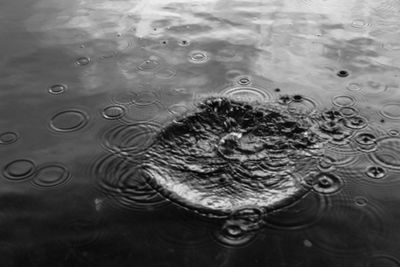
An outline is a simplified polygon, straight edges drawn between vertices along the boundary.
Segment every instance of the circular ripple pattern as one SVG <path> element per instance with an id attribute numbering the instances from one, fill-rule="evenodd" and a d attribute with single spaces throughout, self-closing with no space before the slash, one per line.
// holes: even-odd
<path id="1" fill-rule="evenodd" d="M 15 181 L 19 181 L 24 180 L 30 177 L 35 173 L 36 167 L 35 163 L 33 161 L 26 159 L 17 159 L 6 164 L 3 169 L 3 173 L 4 177 L 10 180 Z"/>
<path id="2" fill-rule="evenodd" d="M 6 132 L 0 133 L 0 145 L 6 145 L 11 144 L 17 141 L 19 137 L 19 135 L 15 132 L 7 131 L 9 132 Z"/>
<path id="3" fill-rule="evenodd" d="M 209 59 L 207 52 L 198 50 L 197 50 L 190 52 L 189 57 L 189 61 L 196 64 L 201 64 L 206 63 Z"/>
<path id="4" fill-rule="evenodd" d="M 396 120 L 400 120 L 400 103 L 391 103 L 384 105 L 380 111 L 382 116 L 386 118 Z"/>
<path id="5" fill-rule="evenodd" d="M 61 132 L 69 132 L 76 131 L 84 127 L 88 122 L 89 116 L 84 112 L 80 110 L 67 110 L 58 113 L 53 116 L 50 121 L 50 126 L 54 131 Z"/>
<path id="6" fill-rule="evenodd" d="M 76 59 L 75 64 L 80 66 L 84 66 L 89 64 L 91 60 L 90 59 L 89 57 L 80 57 Z"/>
<path id="7" fill-rule="evenodd" d="M 313 189 L 317 192 L 323 194 L 330 194 L 334 193 L 338 191 L 342 188 L 343 184 L 343 180 L 336 176 L 330 173 L 320 173 L 313 179 L 315 179 L 313 183 Z"/>
<path id="8" fill-rule="evenodd" d="M 387 137 L 377 141 L 377 146 L 376 150 L 371 154 L 372 160 L 378 164 L 378 165 L 393 169 L 400 170 L 400 137 Z"/>
<path id="9" fill-rule="evenodd" d="M 104 118 L 111 120 L 118 119 L 124 116 L 125 112 L 125 111 L 124 107 L 116 105 L 111 105 L 113 106 L 109 106 L 103 109 L 102 114 Z"/>
<path id="10" fill-rule="evenodd" d="M 340 107 L 346 107 L 354 105 L 355 101 L 355 99 L 353 97 L 344 95 L 340 95 L 342 96 L 337 96 L 333 98 L 333 104 Z"/>
<path id="11" fill-rule="evenodd" d="M 376 255 L 374 256 L 373 256 L 366 261 L 364 266 L 367 267 L 400 267 L 400 261 L 399 259 L 389 255 Z"/>
<path id="12" fill-rule="evenodd" d="M 40 188 L 52 188 L 60 186 L 68 182 L 71 177 L 70 173 L 64 165 L 60 163 L 50 163 L 43 165 L 39 166 L 35 175 L 32 180 L 33 185 Z"/>
<path id="13" fill-rule="evenodd" d="M 128 155 L 137 155 L 141 154 L 151 145 L 154 140 L 155 135 L 161 130 L 157 124 L 143 123 L 139 124 L 119 125 L 106 131 L 103 136 L 103 143 L 110 151 L 115 152 L 125 152 L 130 154 Z"/>
<path id="14" fill-rule="evenodd" d="M 232 88 L 229 88 L 223 91 L 222 94 L 223 95 L 230 98 L 238 101 L 251 102 L 265 102 L 269 101 L 273 98 L 272 97 L 267 91 L 253 87 L 236 87 Z"/>
<path id="15" fill-rule="evenodd" d="M 111 154 L 101 158 L 93 165 L 91 173 L 95 178 L 100 191 L 104 193 L 107 198 L 113 200 L 112 204 L 114 204 L 118 207 L 126 209 L 139 210 L 148 210 L 168 204 L 164 197 L 163 197 L 148 184 L 140 168 L 139 169 L 135 163 L 117 155 Z"/>
<path id="16" fill-rule="evenodd" d="M 303 177 L 316 166 L 325 140 L 311 129 L 316 124 L 304 115 L 296 115 L 272 104 L 254 105 L 224 97 L 209 98 L 198 104 L 198 109 L 194 113 L 166 126 L 157 136 L 145 154 L 143 169 L 153 186 L 170 199 L 201 212 L 223 215 L 229 214 L 238 207 L 251 206 L 269 210 L 288 205 L 309 191 L 311 187 L 305 185 Z"/>

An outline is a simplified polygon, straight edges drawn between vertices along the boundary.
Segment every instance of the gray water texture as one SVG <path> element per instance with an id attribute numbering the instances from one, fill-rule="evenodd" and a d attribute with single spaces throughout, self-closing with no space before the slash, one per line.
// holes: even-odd
<path id="1" fill-rule="evenodd" d="M 0 266 L 191 266 L 289 266 L 303 267 L 322 266 L 375 267 L 400 266 L 400 197 L 400 45 L 399 32 L 400 2 L 396 0 L 371 1 L 349 0 L 217 1 L 158 0 L 93 1 L 16 0 L 0 2 Z"/>

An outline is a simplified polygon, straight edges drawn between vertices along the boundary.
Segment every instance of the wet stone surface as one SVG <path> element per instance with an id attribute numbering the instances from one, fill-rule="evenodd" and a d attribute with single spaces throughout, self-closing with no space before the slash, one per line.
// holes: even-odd
<path id="1" fill-rule="evenodd" d="M 150 182 L 166 197 L 192 209 L 209 213 L 227 214 L 244 207 L 256 207 L 266 211 L 278 208 L 292 203 L 309 191 L 311 187 L 304 181 L 309 171 L 316 170 L 325 143 L 336 138 L 339 133 L 343 137 L 344 125 L 339 121 L 342 117 L 339 112 L 331 111 L 312 116 L 290 113 L 279 104 L 267 103 L 251 103 L 235 100 L 225 97 L 210 97 L 198 104 L 194 112 L 169 124 L 155 137 L 154 142 L 145 154 L 143 168 Z M 332 127 L 326 127 L 327 123 Z"/>

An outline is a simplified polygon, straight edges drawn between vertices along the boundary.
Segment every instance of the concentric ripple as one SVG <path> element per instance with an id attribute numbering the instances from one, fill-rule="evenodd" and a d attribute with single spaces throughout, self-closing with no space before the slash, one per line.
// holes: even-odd
<path id="1" fill-rule="evenodd" d="M 392 137 L 388 137 L 381 139 L 377 141 L 377 147 L 375 152 L 371 154 L 372 158 L 378 165 L 393 169 L 400 170 L 400 138 L 395 136 Z"/>
<path id="2" fill-rule="evenodd" d="M 256 104 L 223 97 L 209 98 L 198 104 L 198 108 L 195 112 L 168 125 L 156 136 L 153 143 L 146 152 L 142 167 L 152 185 L 168 198 L 198 211 L 219 215 L 229 214 L 241 207 L 257 207 L 264 210 L 269 210 L 288 205 L 308 192 L 311 187 L 305 184 L 304 177 L 316 167 L 323 146 L 329 134 L 314 130 L 319 125 L 301 114 L 292 113 L 272 104 Z"/>
<path id="3" fill-rule="evenodd" d="M 44 164 L 38 167 L 37 171 L 35 175 L 32 180 L 33 185 L 39 188 L 51 188 L 58 187 L 68 182 L 71 177 L 71 175 L 67 168 L 63 164 L 59 163 L 47 163 L 49 164 Z"/>
<path id="4" fill-rule="evenodd" d="M 222 95 L 238 101 L 253 102 L 262 102 L 269 101 L 273 98 L 272 97 L 267 91 L 254 87 L 245 86 L 241 86 L 241 87 L 228 88 L 222 92 Z"/>
<path id="5" fill-rule="evenodd" d="M 69 132 L 76 131 L 84 127 L 88 122 L 89 116 L 84 111 L 71 109 L 73 110 L 66 110 L 58 113 L 53 116 L 50 121 L 50 126 L 52 130 L 59 132 Z"/>

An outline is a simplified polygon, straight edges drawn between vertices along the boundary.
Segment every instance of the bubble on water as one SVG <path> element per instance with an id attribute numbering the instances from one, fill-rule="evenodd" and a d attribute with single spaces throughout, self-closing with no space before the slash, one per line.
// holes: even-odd
<path id="1" fill-rule="evenodd" d="M 160 126 L 156 124 L 152 123 L 140 123 L 136 124 L 120 125 L 109 129 L 104 133 L 102 137 L 103 143 L 106 148 L 112 152 L 125 152 L 132 156 L 142 154 L 153 142 L 156 135 L 160 130 Z"/>
<path id="2" fill-rule="evenodd" d="M 356 108 L 352 107 L 341 107 L 339 110 L 339 111 L 343 116 L 348 117 L 356 116 L 358 114 L 358 110 Z"/>
<path id="3" fill-rule="evenodd" d="M 236 77 L 235 80 L 237 84 L 242 85 L 250 85 L 251 83 L 251 79 L 250 77 L 245 75 L 243 75 Z"/>
<path id="4" fill-rule="evenodd" d="M 133 96 L 132 100 L 135 105 L 143 106 L 147 105 L 151 105 L 159 101 L 159 97 L 155 92 L 149 91 L 140 91 L 142 92 L 137 92 L 133 94 Z"/>
<path id="5" fill-rule="evenodd" d="M 292 97 L 293 101 L 292 101 L 288 104 L 288 108 L 289 112 L 301 114 L 306 115 L 308 115 L 317 110 L 317 102 L 313 99 L 299 95 L 295 95 Z"/>
<path id="6" fill-rule="evenodd" d="M 170 79 L 174 77 L 175 75 L 176 77 L 176 70 L 172 68 L 164 68 L 160 70 L 155 74 L 157 78 L 164 79 Z"/>
<path id="7" fill-rule="evenodd" d="M 386 167 L 392 169 L 400 170 L 400 138 L 396 136 L 391 137 L 387 137 L 377 140 L 377 147 L 375 151 L 371 154 L 372 160 L 378 164 L 378 165 Z"/>
<path id="8" fill-rule="evenodd" d="M 238 101 L 251 102 L 267 102 L 271 100 L 272 98 L 271 94 L 265 90 L 260 89 L 255 87 L 249 87 L 245 86 L 247 87 L 238 87 L 228 88 L 222 91 L 221 93 L 222 95 Z"/>
<path id="9" fill-rule="evenodd" d="M 337 176 L 332 174 L 333 173 L 320 173 L 314 178 L 313 187 L 314 190 L 319 193 L 326 194 L 330 194 L 338 192 L 343 186 L 344 183 L 342 179 Z"/>
<path id="10" fill-rule="evenodd" d="M 355 100 L 354 97 L 345 95 L 341 95 L 339 96 L 335 96 L 332 101 L 334 105 L 341 107 L 346 107 L 351 106 L 355 104 Z"/>
<path id="11" fill-rule="evenodd" d="M 323 195 L 312 192 L 291 205 L 282 209 L 276 211 L 268 214 L 265 218 L 265 222 L 268 227 L 280 230 L 295 230 L 304 229 L 309 227 L 316 223 L 321 217 L 327 209 L 329 200 Z"/>
<path id="12" fill-rule="evenodd" d="M 118 154 L 110 154 L 101 157 L 95 162 L 91 168 L 91 174 L 94 178 L 98 189 L 103 193 L 105 198 L 111 201 L 111 204 L 118 208 L 143 211 L 150 211 L 155 208 L 167 205 L 169 202 L 156 191 L 147 183 L 146 178 L 138 167 L 138 163 L 123 157 Z"/>
<path id="13" fill-rule="evenodd" d="M 380 113 L 383 117 L 390 119 L 396 120 L 400 120 L 400 103 L 389 103 L 387 104 L 386 104 L 381 108 Z"/>
<path id="14" fill-rule="evenodd" d="M 125 108 L 122 106 L 115 105 L 111 105 L 104 108 L 102 112 L 102 116 L 106 119 L 112 120 L 119 119 L 125 115 Z"/>
<path id="15" fill-rule="evenodd" d="M 36 170 L 36 166 L 34 162 L 32 160 L 26 159 L 17 159 L 6 164 L 3 168 L 3 176 L 7 179 L 14 181 L 19 181 L 24 180 L 30 177 L 34 174 Z"/>
<path id="16" fill-rule="evenodd" d="M 385 234 L 385 229 L 382 221 L 386 214 L 378 207 L 369 203 L 369 205 L 361 206 L 351 205 L 338 203 L 330 208 L 329 212 L 324 213 L 318 223 L 311 228 L 307 230 L 307 238 L 312 242 L 314 247 L 321 249 L 324 252 L 335 256 L 354 257 L 368 253 L 374 243 L 377 238 L 384 238 Z"/>
<path id="17" fill-rule="evenodd" d="M 70 109 L 72 110 L 66 110 L 55 114 L 50 120 L 50 121 L 49 125 L 52 130 L 59 132 L 69 132 L 76 131 L 82 128 L 87 125 L 89 118 L 88 114 L 85 112 L 80 110 L 74 109 Z"/>
<path id="18" fill-rule="evenodd" d="M 19 138 L 19 134 L 15 132 L 9 131 L 1 133 L 0 134 L 0 145 L 8 145 L 16 142 Z"/>
<path id="19" fill-rule="evenodd" d="M 351 82 L 347 85 L 347 89 L 351 91 L 360 91 L 362 89 L 362 85 L 359 83 L 355 82 Z"/>
<path id="20" fill-rule="evenodd" d="M 48 88 L 48 92 L 51 94 L 56 95 L 64 93 L 67 89 L 67 86 L 63 84 L 57 84 L 53 85 Z"/>
<path id="21" fill-rule="evenodd" d="M 349 117 L 347 117 L 345 118 L 344 123 L 345 126 L 351 129 L 355 129 L 357 130 L 365 128 L 368 124 L 368 123 L 367 119 L 361 116 L 357 115 Z"/>
<path id="22" fill-rule="evenodd" d="M 377 179 L 381 179 L 385 177 L 387 174 L 386 170 L 382 167 L 378 166 L 370 166 L 366 169 L 365 174 L 370 178 Z"/>
<path id="23" fill-rule="evenodd" d="M 209 61 L 209 57 L 207 53 L 207 52 L 199 50 L 194 50 L 189 53 L 189 61 L 193 63 L 200 64 L 201 64 L 205 63 Z"/>
<path id="24" fill-rule="evenodd" d="M 84 66 L 89 64 L 91 60 L 90 59 L 89 57 L 80 57 L 76 59 L 75 64 L 79 66 Z"/>
<path id="25" fill-rule="evenodd" d="M 362 150 L 363 151 L 369 152 L 375 150 L 377 145 L 376 138 L 376 137 L 374 134 L 366 132 L 360 132 L 362 133 L 358 133 L 354 138 L 354 139 L 358 146 L 358 148 Z"/>
<path id="26" fill-rule="evenodd" d="M 38 166 L 36 173 L 32 180 L 33 185 L 39 188 L 52 188 L 61 186 L 66 184 L 71 179 L 71 175 L 67 168 L 63 164 L 59 163 L 49 163 Z"/>
<path id="27" fill-rule="evenodd" d="M 137 66 L 138 70 L 144 72 L 152 72 L 157 70 L 160 66 L 160 62 L 154 57 L 149 57 L 151 58 L 147 59 L 141 63 Z"/>
<path id="28" fill-rule="evenodd" d="M 243 247 L 248 245 L 254 241 L 255 241 L 256 237 L 257 237 L 256 232 L 249 232 L 242 229 L 239 224 L 237 224 L 233 222 L 227 221 L 227 222 L 223 224 L 222 228 L 218 231 L 216 231 L 215 235 L 218 241 L 223 245 L 230 247 Z"/>
<path id="29" fill-rule="evenodd" d="M 389 255 L 375 255 L 366 260 L 364 267 L 400 267 L 400 260 L 397 258 L 393 256 Z"/>
<path id="30" fill-rule="evenodd" d="M 349 72 L 346 70 L 341 70 L 337 72 L 337 76 L 344 78 L 345 77 L 349 76 Z"/>
<path id="31" fill-rule="evenodd" d="M 354 202 L 356 206 L 358 206 L 362 207 L 367 205 L 368 201 L 365 197 L 360 196 L 356 196 L 355 198 L 354 196 Z"/>

